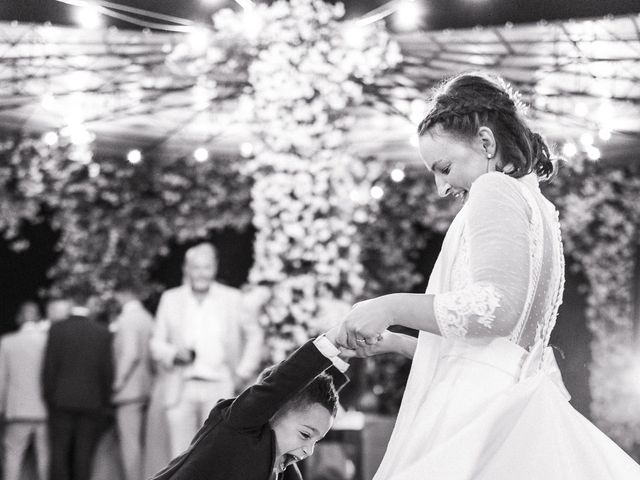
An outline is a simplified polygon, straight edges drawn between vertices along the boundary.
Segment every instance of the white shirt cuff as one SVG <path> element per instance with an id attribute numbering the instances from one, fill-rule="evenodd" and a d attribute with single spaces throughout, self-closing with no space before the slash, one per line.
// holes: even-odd
<path id="1" fill-rule="evenodd" d="M 349 364 L 340 358 L 339 357 L 340 350 L 330 341 L 323 335 L 319 335 L 313 342 L 316 347 L 322 355 L 329 359 L 337 369 L 344 373 L 349 368 Z"/>

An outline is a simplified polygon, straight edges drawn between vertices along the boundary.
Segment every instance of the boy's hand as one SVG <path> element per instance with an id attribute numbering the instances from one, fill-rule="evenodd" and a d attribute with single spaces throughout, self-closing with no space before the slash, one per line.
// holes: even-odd
<path id="1" fill-rule="evenodd" d="M 332 344 L 338 348 L 340 348 L 340 346 L 337 342 L 337 337 L 340 329 L 340 325 L 337 325 L 324 333 L 324 335 Z"/>
<path id="2" fill-rule="evenodd" d="M 324 336 L 336 347 L 340 350 L 339 356 L 344 360 L 348 360 L 357 356 L 355 351 L 344 347 L 337 342 L 337 338 L 339 334 L 340 330 L 340 325 L 337 325 L 324 333 Z"/>

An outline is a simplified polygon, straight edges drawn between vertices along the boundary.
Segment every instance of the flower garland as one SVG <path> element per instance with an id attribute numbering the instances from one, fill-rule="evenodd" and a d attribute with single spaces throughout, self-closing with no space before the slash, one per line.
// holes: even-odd
<path id="1" fill-rule="evenodd" d="M 627 169 L 605 169 L 593 164 L 586 165 L 561 177 L 564 184 L 561 191 L 554 187 L 556 193 L 567 192 L 554 197 L 561 211 L 565 249 L 585 276 L 587 283 L 587 325 L 593 336 L 591 344 L 592 363 L 590 367 L 591 413 L 596 424 L 622 446 L 628 449 L 640 442 L 640 417 L 636 414 L 640 391 L 637 386 L 638 364 L 638 346 L 635 339 L 633 314 L 634 302 L 634 274 L 640 229 L 640 212 L 637 205 L 640 194 L 640 172 Z"/>
<path id="2" fill-rule="evenodd" d="M 239 37 L 244 34 L 248 49 L 255 57 L 248 64 L 248 81 L 252 94 L 244 97 L 240 111 L 251 126 L 256 139 L 255 158 L 247 164 L 245 172 L 253 177 L 252 204 L 257 235 L 255 242 L 255 262 L 250 274 L 251 283 L 270 285 L 272 293 L 261 320 L 267 331 L 267 339 L 272 361 L 282 360 L 286 354 L 313 335 L 329 327 L 361 292 L 363 284 L 359 245 L 353 241 L 357 230 L 353 220 L 360 205 L 352 200 L 352 192 L 366 186 L 367 171 L 360 160 L 345 151 L 345 134 L 355 120 L 349 112 L 364 102 L 363 85 L 371 82 L 373 76 L 399 62 L 399 49 L 380 26 L 371 26 L 363 33 L 365 40 L 361 45 L 348 42 L 345 24 L 338 21 L 344 14 L 342 3 L 332 6 L 317 0 L 274 1 L 270 6 L 260 4 L 247 13 L 239 14 L 227 10 L 214 17 L 215 26 L 226 36 Z M 247 36 L 247 14 L 258 28 Z"/>

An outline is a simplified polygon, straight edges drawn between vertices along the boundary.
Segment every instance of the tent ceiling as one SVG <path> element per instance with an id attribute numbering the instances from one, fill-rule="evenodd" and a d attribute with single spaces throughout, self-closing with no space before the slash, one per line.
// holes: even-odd
<path id="1" fill-rule="evenodd" d="M 237 106 L 237 98 L 243 87 L 243 79 L 218 77 L 211 71 L 206 82 L 198 81 L 167 61 L 168 55 L 183 39 L 181 35 L 114 30 L 93 31 L 64 27 L 0 23 L 0 131 L 44 132 L 78 120 L 96 134 L 96 148 L 103 154 L 123 155 L 133 147 L 168 159 L 190 154 L 196 146 L 205 145 L 215 154 L 236 155 L 241 143 L 248 140 L 245 127 L 231 124 L 230 114 Z M 602 126 L 614 132 L 608 143 L 599 142 L 604 158 L 613 161 L 634 161 L 640 140 L 640 17 L 634 15 L 598 19 L 395 35 L 406 59 L 396 72 L 388 73 L 375 87 L 391 108 L 383 108 L 377 103 L 356 112 L 358 120 L 351 136 L 350 147 L 364 155 L 375 155 L 391 161 L 417 162 L 417 153 L 408 141 L 415 127 L 406 117 L 393 113 L 396 106 L 407 105 L 413 96 L 425 95 L 441 79 L 461 71 L 484 69 L 499 73 L 521 91 L 534 126 L 554 141 L 576 140 L 586 131 L 596 136 Z"/>

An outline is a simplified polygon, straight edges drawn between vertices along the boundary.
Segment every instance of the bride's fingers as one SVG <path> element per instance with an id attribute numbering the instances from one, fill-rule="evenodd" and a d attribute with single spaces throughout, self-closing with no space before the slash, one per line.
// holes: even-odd
<path id="1" fill-rule="evenodd" d="M 359 336 L 355 330 L 349 329 L 348 330 L 348 347 L 352 349 L 355 349 L 365 340 Z"/>
<path id="2" fill-rule="evenodd" d="M 347 331 L 343 323 L 340 327 L 336 336 L 336 342 L 339 347 L 344 348 L 348 348 L 348 340 Z"/>
<path id="3" fill-rule="evenodd" d="M 381 338 L 377 335 L 373 337 L 369 337 L 365 338 L 366 344 L 369 345 L 375 345 L 380 339 Z"/>
<path id="4" fill-rule="evenodd" d="M 340 347 L 340 356 L 346 359 L 348 359 L 353 358 L 357 356 L 357 352 L 354 350 L 342 347 Z"/>

